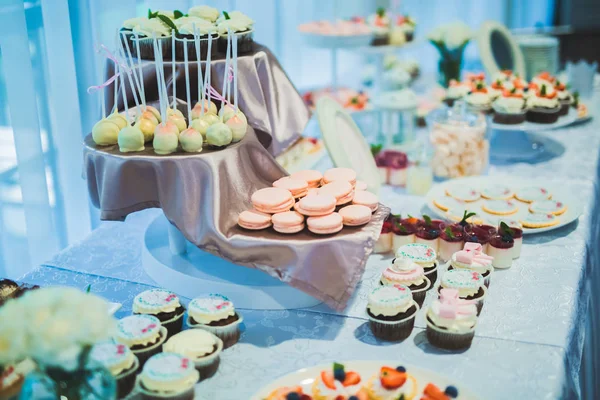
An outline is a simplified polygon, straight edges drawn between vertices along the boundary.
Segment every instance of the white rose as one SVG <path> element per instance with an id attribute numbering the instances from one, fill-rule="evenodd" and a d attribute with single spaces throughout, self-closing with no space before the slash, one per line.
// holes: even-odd
<path id="1" fill-rule="evenodd" d="M 23 306 L 16 300 L 6 302 L 0 309 L 0 365 L 5 365 L 21 361 L 27 357 L 28 345 L 28 338 L 24 316 L 26 312 Z"/>
<path id="2" fill-rule="evenodd" d="M 460 22 L 456 22 L 449 26 L 444 39 L 446 46 L 447 50 L 453 50 L 459 47 L 472 38 L 473 34 L 470 28 L 464 23 L 459 21 Z"/>
<path id="3" fill-rule="evenodd" d="M 428 36 L 428 39 L 435 42 L 443 42 L 446 34 L 446 31 L 447 25 L 440 25 L 430 32 Z"/>

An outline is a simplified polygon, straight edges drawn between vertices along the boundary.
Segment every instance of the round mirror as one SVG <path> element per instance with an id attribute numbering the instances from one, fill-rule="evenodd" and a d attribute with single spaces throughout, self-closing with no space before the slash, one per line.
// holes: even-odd
<path id="1" fill-rule="evenodd" d="M 481 60 L 487 74 L 491 79 L 503 70 L 511 70 L 515 73 L 525 77 L 525 70 L 523 54 L 519 46 L 510 32 L 505 26 L 497 22 L 491 21 L 487 21 L 481 26 L 477 40 Z"/>

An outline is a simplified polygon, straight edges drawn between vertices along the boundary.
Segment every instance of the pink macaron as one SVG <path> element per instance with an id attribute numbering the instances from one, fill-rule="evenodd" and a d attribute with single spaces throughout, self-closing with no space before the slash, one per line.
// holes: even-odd
<path id="1" fill-rule="evenodd" d="M 359 191 L 360 190 L 367 190 L 367 184 L 363 181 L 357 180 L 355 186 L 355 190 Z"/>
<path id="2" fill-rule="evenodd" d="M 372 193 L 367 191 L 356 191 L 352 200 L 352 204 L 358 205 L 362 205 L 366 206 L 373 212 L 377 210 L 378 206 L 378 197 Z"/>
<path id="3" fill-rule="evenodd" d="M 289 190 L 294 198 L 300 198 L 306 196 L 308 189 L 308 184 L 305 180 L 294 179 L 290 177 L 283 177 L 273 183 L 273 187 Z"/>
<path id="4" fill-rule="evenodd" d="M 366 224 L 371 221 L 372 213 L 369 207 L 362 205 L 350 205 L 342 208 L 337 212 L 343 217 L 343 224 L 346 226 L 358 226 Z"/>
<path id="5" fill-rule="evenodd" d="M 326 184 L 335 181 L 344 181 L 349 182 L 353 187 L 356 182 L 356 172 L 349 168 L 333 168 L 326 171 L 323 176 L 323 183 Z"/>
<path id="6" fill-rule="evenodd" d="M 316 195 L 309 195 L 301 199 L 295 206 L 295 210 L 300 213 L 307 216 L 321 216 L 329 214 L 335 211 L 336 203 L 336 198 L 330 195 L 314 194 Z"/>
<path id="7" fill-rule="evenodd" d="M 351 202 L 354 196 L 354 191 L 353 187 L 349 182 L 343 181 L 333 181 L 322 186 L 319 190 L 319 194 L 325 194 L 334 196 L 336 199 L 336 205 L 342 205 Z"/>
<path id="8" fill-rule="evenodd" d="M 299 232 L 304 229 L 304 216 L 296 211 L 288 211 L 282 213 L 274 214 L 272 217 L 273 229 L 278 232 L 283 233 L 290 234 Z"/>
<path id="9" fill-rule="evenodd" d="M 272 214 L 288 211 L 292 208 L 295 203 L 294 199 L 290 191 L 285 189 L 272 187 L 258 190 L 252 195 L 251 200 L 255 209 L 261 212 Z"/>
<path id="10" fill-rule="evenodd" d="M 307 219 L 308 229 L 313 233 L 321 235 L 331 234 L 339 232 L 343 227 L 343 220 L 342 216 L 338 213 L 335 212 L 324 216 L 316 217 L 311 217 Z"/>
<path id="11" fill-rule="evenodd" d="M 315 188 L 319 187 L 323 176 L 319 171 L 313 170 L 301 170 L 303 171 L 298 171 L 290 175 L 290 178 L 295 179 L 306 181 L 308 184 L 309 188 Z"/>
<path id="12" fill-rule="evenodd" d="M 258 230 L 265 229 L 271 226 L 271 215 L 252 209 L 253 210 L 249 210 L 241 212 L 238 217 L 238 224 L 243 228 L 251 230 Z"/>

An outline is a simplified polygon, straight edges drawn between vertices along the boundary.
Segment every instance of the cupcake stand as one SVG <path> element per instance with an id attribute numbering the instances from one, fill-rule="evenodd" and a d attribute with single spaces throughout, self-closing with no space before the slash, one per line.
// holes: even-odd
<path id="1" fill-rule="evenodd" d="M 255 129 L 252 106 L 244 108 L 258 93 L 247 93 L 253 88 L 240 89 L 240 108 L 246 113 L 249 123 L 247 134 L 241 141 L 219 150 L 206 149 L 197 154 L 178 152 L 164 156 L 156 155 L 148 143 L 145 151 L 136 153 L 120 153 L 117 146 L 96 146 L 89 134 L 84 142 L 84 170 L 92 203 L 101 210 L 101 218 L 105 220 L 122 220 L 131 213 L 148 208 L 161 208 L 164 213 L 149 224 L 144 236 L 142 261 L 145 272 L 161 286 L 190 298 L 209 292 L 224 292 L 236 303 L 252 309 L 284 309 L 308 307 L 324 302 L 334 309 L 343 309 L 360 279 L 389 209 L 381 204 L 368 225 L 358 228 L 344 228 L 340 233 L 330 236 L 318 236 L 306 231 L 293 235 L 283 235 L 272 230 L 247 231 L 237 226 L 237 214 L 251 207 L 250 194 L 287 174 L 278 164 L 259 138 Z M 307 115 L 306 109 L 288 109 L 289 105 L 302 104 L 300 96 L 294 90 L 291 100 L 267 104 L 263 111 L 270 114 L 266 117 L 288 115 Z M 287 131 L 271 131 L 272 142 L 268 149 L 277 148 L 291 133 Z M 239 80 L 242 88 L 249 81 L 242 69 Z M 277 87 L 261 87 L 260 92 L 277 92 Z M 274 84 L 273 76 L 268 76 L 267 82 L 260 80 L 261 84 Z M 185 114 L 184 102 L 179 101 L 179 108 Z"/>

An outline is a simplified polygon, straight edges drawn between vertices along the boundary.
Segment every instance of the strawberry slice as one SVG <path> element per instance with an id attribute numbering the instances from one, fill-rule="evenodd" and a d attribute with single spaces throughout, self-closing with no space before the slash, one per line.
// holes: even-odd
<path id="1" fill-rule="evenodd" d="M 350 371 L 351 372 L 346 372 L 346 375 L 344 380 L 342 383 L 344 387 L 356 385 L 356 384 L 360 383 L 361 379 L 360 375 L 356 372 Z"/>
<path id="2" fill-rule="evenodd" d="M 423 392 L 426 397 L 424 397 L 428 400 L 448 400 L 448 396 L 441 390 L 435 385 L 432 383 L 428 383 Z"/>
<path id="3" fill-rule="evenodd" d="M 406 382 L 407 378 L 406 373 L 397 371 L 395 369 L 388 367 L 382 367 L 380 371 L 380 378 L 381 384 L 384 388 L 389 389 L 396 389 L 402 386 Z"/>
<path id="4" fill-rule="evenodd" d="M 334 376 L 333 373 L 326 371 L 322 371 L 321 374 L 321 378 L 326 387 L 330 389 L 334 390 L 336 389 Z"/>

